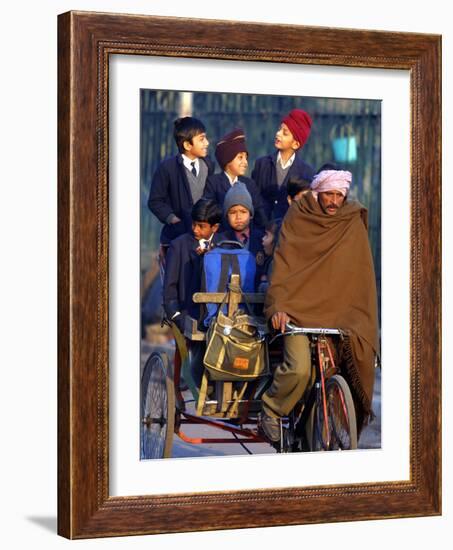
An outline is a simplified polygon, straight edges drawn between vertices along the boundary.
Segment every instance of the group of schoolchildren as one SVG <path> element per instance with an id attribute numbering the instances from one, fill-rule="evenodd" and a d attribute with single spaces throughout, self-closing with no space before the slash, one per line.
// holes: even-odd
<path id="1" fill-rule="evenodd" d="M 160 240 L 160 257 L 165 266 L 163 301 L 165 316 L 183 332 L 186 315 L 199 321 L 200 309 L 192 300 L 193 293 L 200 291 L 202 282 L 203 255 L 222 241 L 235 241 L 248 250 L 256 260 L 255 290 L 265 292 L 268 286 L 273 254 L 282 220 L 291 202 L 309 189 L 314 173 L 313 169 L 301 159 L 298 153 L 308 139 L 312 123 L 310 116 L 304 110 L 294 109 L 282 120 L 275 137 L 275 152 L 257 159 L 250 178 L 244 176 L 248 167 L 248 152 L 244 130 L 236 129 L 228 133 L 217 142 L 214 154 L 222 172 L 216 173 L 212 162 L 208 157 L 208 141 L 205 127 L 201 121 L 192 117 L 178 118 L 174 124 L 174 136 L 179 153 L 163 161 L 156 170 L 152 180 L 148 203 L 149 208 L 163 224 Z"/>

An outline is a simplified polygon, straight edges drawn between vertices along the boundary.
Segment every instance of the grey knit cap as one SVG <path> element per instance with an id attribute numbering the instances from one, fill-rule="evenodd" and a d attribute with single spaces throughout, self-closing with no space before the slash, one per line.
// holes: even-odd
<path id="1" fill-rule="evenodd" d="M 239 205 L 246 207 L 250 212 L 252 218 L 254 214 L 254 209 L 251 196 L 246 186 L 243 182 L 237 181 L 228 191 L 225 196 L 223 207 L 223 211 L 225 216 L 227 215 L 229 209 L 234 206 Z"/>

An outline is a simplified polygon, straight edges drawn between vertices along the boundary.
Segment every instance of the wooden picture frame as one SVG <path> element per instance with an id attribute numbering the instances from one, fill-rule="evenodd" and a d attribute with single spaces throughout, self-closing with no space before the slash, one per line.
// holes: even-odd
<path id="1" fill-rule="evenodd" d="M 441 330 L 440 319 L 441 275 L 441 75 L 441 37 L 431 35 L 142 16 L 71 12 L 59 15 L 58 192 L 58 288 L 59 298 L 58 321 L 59 334 L 58 353 L 58 533 L 69 538 L 79 538 L 285 525 L 435 515 L 441 514 Z M 109 58 L 111 54 L 179 57 L 410 70 L 411 121 L 410 332 L 410 480 L 293 488 L 125 497 L 109 496 L 109 379 L 108 180 L 108 120 Z M 283 48 L 280 36 L 283 31 L 291 48 Z"/>

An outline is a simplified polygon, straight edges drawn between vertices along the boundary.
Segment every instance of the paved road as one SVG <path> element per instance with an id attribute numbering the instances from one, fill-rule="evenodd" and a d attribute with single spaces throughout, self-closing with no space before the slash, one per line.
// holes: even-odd
<path id="1" fill-rule="evenodd" d="M 213 443 L 195 444 L 187 443 L 183 441 L 177 436 L 174 437 L 172 456 L 175 458 L 190 457 L 199 457 L 229 455 L 240 455 L 249 454 L 248 450 L 253 454 L 275 453 L 276 452 L 268 443 L 246 444 L 248 451 L 239 444 L 234 442 L 234 436 L 223 431 L 221 432 L 217 429 L 202 425 L 198 424 L 194 425 L 184 425 L 184 432 L 190 437 L 227 437 L 232 439 L 233 443 L 229 444 L 218 444 Z M 364 428 L 359 443 L 359 448 L 364 449 L 371 449 L 380 448 L 381 444 L 381 380 L 380 369 L 376 369 L 376 379 L 372 407 L 376 416 L 370 425 Z M 145 345 L 142 351 L 142 367 L 152 348 Z M 171 355 L 173 350 L 168 347 L 165 351 Z M 190 400 L 189 392 L 185 392 L 185 397 Z M 188 404 L 188 412 L 190 412 L 191 403 Z"/>

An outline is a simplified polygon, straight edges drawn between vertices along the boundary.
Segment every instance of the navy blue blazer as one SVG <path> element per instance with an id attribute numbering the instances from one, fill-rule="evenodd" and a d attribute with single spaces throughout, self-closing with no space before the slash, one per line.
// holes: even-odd
<path id="1" fill-rule="evenodd" d="M 194 293 L 200 291 L 203 260 L 203 255 L 195 252 L 199 245 L 198 240 L 194 237 L 192 233 L 186 233 L 171 241 L 166 257 L 163 291 L 163 305 L 165 313 L 169 320 L 178 311 L 182 314 L 174 319 L 179 328 L 184 329 L 184 319 L 187 314 L 195 319 L 199 319 L 200 315 L 200 308 L 199 304 L 194 304 L 192 298 Z M 215 233 L 212 240 L 213 244 L 219 241 L 219 235 Z"/>
<path id="2" fill-rule="evenodd" d="M 224 203 L 225 195 L 232 186 L 227 176 L 223 170 L 221 173 L 210 175 L 207 179 L 206 185 L 203 198 L 215 200 L 222 208 Z M 251 196 L 254 209 L 254 222 L 256 226 L 263 227 L 267 224 L 267 218 L 265 213 L 263 200 L 260 192 L 256 184 L 252 179 L 240 175 L 237 180 L 245 184 Z M 221 229 L 226 229 L 227 225 L 223 222 Z"/>
<path id="3" fill-rule="evenodd" d="M 255 163 L 252 173 L 252 179 L 255 181 L 263 199 L 265 212 L 268 219 L 282 218 L 285 214 L 289 206 L 287 200 L 287 183 L 290 177 L 298 177 L 311 181 L 315 173 L 312 167 L 307 164 L 297 155 L 289 169 L 281 186 L 278 187 L 277 178 L 276 166 L 278 151 L 272 154 L 258 158 Z"/>
<path id="4" fill-rule="evenodd" d="M 187 232 L 190 232 L 192 223 L 191 216 L 191 211 L 193 206 L 193 202 L 187 177 L 181 154 L 177 154 L 161 162 L 153 176 L 148 201 L 148 206 L 151 211 L 164 225 L 161 232 L 160 242 L 167 245 L 175 238 Z M 200 158 L 201 161 L 206 163 L 208 170 L 208 176 L 214 172 L 214 163 L 208 158 Z M 172 214 L 176 215 L 181 221 L 175 224 L 168 224 L 167 219 Z"/>

